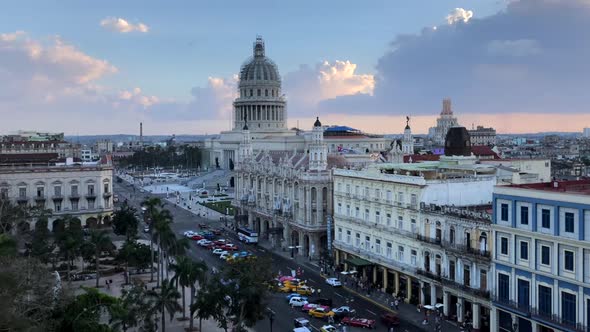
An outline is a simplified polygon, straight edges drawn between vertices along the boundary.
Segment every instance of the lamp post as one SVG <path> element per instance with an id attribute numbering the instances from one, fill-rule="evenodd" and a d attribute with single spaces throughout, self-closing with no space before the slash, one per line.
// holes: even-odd
<path id="1" fill-rule="evenodd" d="M 273 332 L 273 325 L 275 314 L 275 312 L 271 309 L 267 307 L 266 309 L 267 311 L 267 315 L 269 319 L 270 325 L 270 332 Z"/>
<path id="2" fill-rule="evenodd" d="M 291 249 L 291 257 L 293 260 L 294 256 L 294 250 L 302 247 L 300 246 L 290 246 L 287 248 Z"/>

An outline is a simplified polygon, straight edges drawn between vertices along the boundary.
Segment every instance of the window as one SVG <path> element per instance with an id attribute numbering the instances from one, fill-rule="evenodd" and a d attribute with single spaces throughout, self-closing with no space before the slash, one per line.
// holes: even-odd
<path id="1" fill-rule="evenodd" d="M 7 199 L 8 197 L 8 188 L 1 188 L 0 191 L 0 199 Z"/>
<path id="2" fill-rule="evenodd" d="M 44 197 L 44 187 L 37 187 L 37 197 Z"/>
<path id="3" fill-rule="evenodd" d="M 570 212 L 566 212 L 565 215 L 565 232 L 572 233 L 574 233 L 574 214 Z"/>
<path id="4" fill-rule="evenodd" d="M 528 260 L 528 242 L 524 241 L 520 241 L 520 258 L 523 260 Z"/>
<path id="5" fill-rule="evenodd" d="M 57 196 L 61 196 L 61 186 L 55 186 L 54 189 L 54 195 Z"/>
<path id="6" fill-rule="evenodd" d="M 550 221 L 550 210 L 548 209 L 542 209 L 541 214 L 542 218 L 541 227 L 544 228 L 549 229 L 551 228 Z"/>
<path id="7" fill-rule="evenodd" d="M 416 194 L 411 194 L 411 205 L 414 209 L 415 208 L 417 207 L 417 198 Z"/>
<path id="8" fill-rule="evenodd" d="M 398 202 L 402 204 L 404 203 L 404 199 L 403 192 L 399 192 L 398 195 Z"/>
<path id="9" fill-rule="evenodd" d="M 411 219 L 411 230 L 413 234 L 417 233 L 417 226 L 416 221 L 415 219 Z"/>
<path id="10" fill-rule="evenodd" d="M 338 188 L 338 192 L 341 192 L 342 190 L 342 183 L 338 183 L 337 188 Z"/>
<path id="11" fill-rule="evenodd" d="M 347 204 L 346 207 L 346 215 L 349 216 L 351 215 L 351 212 L 350 205 Z"/>
<path id="12" fill-rule="evenodd" d="M 253 95 L 253 89 L 250 89 L 250 97 L 254 96 Z"/>
<path id="13" fill-rule="evenodd" d="M 546 246 L 541 246 L 541 264 L 546 265 L 550 265 L 550 247 Z"/>
<path id="14" fill-rule="evenodd" d="M 387 258 L 391 258 L 392 256 L 392 243 L 388 242 L 387 241 L 386 248 L 386 256 Z"/>
<path id="15" fill-rule="evenodd" d="M 389 214 L 386 214 L 386 220 L 387 226 L 390 226 L 391 224 L 391 214 L 387 213 Z"/>
<path id="16" fill-rule="evenodd" d="M 349 230 L 347 230 L 346 241 L 346 243 L 350 244 L 351 242 L 351 231 Z"/>
<path id="17" fill-rule="evenodd" d="M 552 289 L 549 287 L 544 286 L 539 284 L 538 289 L 538 308 L 540 313 L 549 316 L 552 314 Z"/>
<path id="18" fill-rule="evenodd" d="M 359 186 L 355 186 L 355 194 L 357 197 L 360 193 L 360 189 Z"/>
<path id="19" fill-rule="evenodd" d="M 381 194 L 380 189 L 375 189 L 375 197 L 376 199 L 380 199 L 381 198 Z"/>
<path id="20" fill-rule="evenodd" d="M 61 201 L 56 200 L 55 202 L 54 200 L 54 211 L 56 212 L 60 212 L 61 210 Z"/>
<path id="21" fill-rule="evenodd" d="M 501 220 L 504 221 L 508 221 L 508 204 L 504 203 L 502 203 L 501 206 Z"/>
<path id="22" fill-rule="evenodd" d="M 522 308 L 528 308 L 530 304 L 530 283 L 527 281 L 522 279 L 518 279 L 517 284 L 518 282 L 518 306 Z"/>
<path id="23" fill-rule="evenodd" d="M 364 191 L 364 195 L 368 200 L 369 196 L 369 188 L 367 187 L 365 187 Z"/>
<path id="24" fill-rule="evenodd" d="M 455 279 L 455 261 L 449 261 L 449 279 L 454 281 Z"/>
<path id="25" fill-rule="evenodd" d="M 365 250 L 370 250 L 371 246 L 370 245 L 370 238 L 371 237 L 367 236 L 365 238 Z"/>
<path id="26" fill-rule="evenodd" d="M 338 228 L 338 240 L 341 241 L 342 241 L 342 228 Z"/>
<path id="27" fill-rule="evenodd" d="M 71 201 L 72 211 L 77 211 L 78 209 L 78 200 L 73 200 Z"/>
<path id="28" fill-rule="evenodd" d="M 19 197 L 22 198 L 26 198 L 26 188 L 19 188 Z"/>
<path id="29" fill-rule="evenodd" d="M 355 209 L 355 217 L 358 218 L 360 217 L 360 209 L 361 208 L 357 207 Z"/>
<path id="30" fill-rule="evenodd" d="M 576 295 L 562 291 L 561 296 L 561 314 L 563 321 L 572 325 L 576 325 Z"/>
<path id="31" fill-rule="evenodd" d="M 510 298 L 509 287 L 510 283 L 509 281 L 510 277 L 508 275 L 504 274 L 498 274 L 498 296 L 500 301 L 504 302 L 508 302 Z"/>
<path id="32" fill-rule="evenodd" d="M 89 201 L 88 199 L 88 208 L 89 210 L 93 210 L 95 205 L 95 201 L 94 199 L 90 199 Z"/>
<path id="33" fill-rule="evenodd" d="M 454 244 L 455 242 L 455 230 L 452 226 L 450 229 L 449 236 L 449 240 L 450 244 Z"/>
<path id="34" fill-rule="evenodd" d="M 570 271 L 573 272 L 574 270 L 574 251 L 564 250 L 564 268 L 566 271 Z"/>
<path id="35" fill-rule="evenodd" d="M 415 250 L 411 250 L 411 264 L 415 266 L 417 261 L 417 251 Z"/>
<path id="36" fill-rule="evenodd" d="M 403 261 L 404 259 L 404 248 L 402 246 L 398 246 L 398 259 L 399 261 Z"/>
<path id="37" fill-rule="evenodd" d="M 358 233 L 356 233 L 356 238 L 355 242 L 356 240 L 355 245 L 358 247 L 360 247 L 360 234 Z"/>
<path id="38" fill-rule="evenodd" d="M 261 89 L 257 89 L 257 96 L 261 96 Z"/>
<path id="39" fill-rule="evenodd" d="M 386 193 L 386 200 L 389 202 L 393 201 L 392 200 L 392 193 L 389 189 Z"/>
<path id="40" fill-rule="evenodd" d="M 370 216 L 369 215 L 369 209 L 365 209 L 365 213 L 364 218 L 366 221 L 369 221 Z"/>
<path id="41" fill-rule="evenodd" d="M 523 225 L 528 225 L 529 215 L 529 208 L 526 206 L 521 206 L 520 213 L 520 223 Z"/>
<path id="42" fill-rule="evenodd" d="M 375 214 L 375 222 L 378 224 L 382 223 L 381 222 L 380 215 L 380 211 L 376 211 Z"/>
<path id="43" fill-rule="evenodd" d="M 265 97 L 268 97 L 268 89 L 265 89 Z"/>
<path id="44" fill-rule="evenodd" d="M 71 195 L 73 196 L 77 196 L 78 194 L 78 186 L 76 185 L 72 185 L 71 190 Z"/>
<path id="45" fill-rule="evenodd" d="M 339 203 L 338 202 L 337 207 L 338 214 L 342 214 L 342 205 L 343 204 Z"/>
<path id="46" fill-rule="evenodd" d="M 348 183 L 346 186 L 346 193 L 350 194 L 351 190 L 350 186 Z"/>
<path id="47" fill-rule="evenodd" d="M 404 217 L 400 216 L 398 218 L 398 228 L 401 230 L 403 230 L 403 218 Z"/>
<path id="48" fill-rule="evenodd" d="M 104 183 L 104 188 L 103 186 L 104 190 L 104 193 L 109 193 L 109 185 L 108 183 Z"/>
<path id="49" fill-rule="evenodd" d="M 88 185 L 88 194 L 90 195 L 94 195 L 94 185 Z"/>
<path id="50" fill-rule="evenodd" d="M 504 237 L 501 237 L 501 254 L 504 255 L 508 255 L 508 238 Z"/>
<path id="51" fill-rule="evenodd" d="M 375 242 L 375 251 L 377 254 L 381 254 L 381 241 L 380 239 L 376 239 Z"/>
<path id="52" fill-rule="evenodd" d="M 110 208 L 110 198 L 106 198 L 104 199 L 105 207 L 106 208 Z"/>

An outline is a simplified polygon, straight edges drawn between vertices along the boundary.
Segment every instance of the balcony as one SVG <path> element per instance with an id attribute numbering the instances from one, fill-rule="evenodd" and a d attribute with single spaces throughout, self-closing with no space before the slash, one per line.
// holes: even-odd
<path id="1" fill-rule="evenodd" d="M 443 278 L 442 281 L 443 285 L 459 290 L 469 293 L 474 296 L 482 298 L 489 300 L 490 298 L 490 293 L 488 290 L 479 288 L 473 288 L 463 283 L 459 283 L 458 281 L 449 279 L 447 278 Z"/>
<path id="2" fill-rule="evenodd" d="M 435 245 L 442 246 L 442 242 L 440 238 L 432 238 L 428 236 L 425 236 L 420 234 L 416 234 L 416 239 L 423 242 L 430 243 Z"/>
<path id="3" fill-rule="evenodd" d="M 562 329 L 568 331 L 584 332 L 588 330 L 583 324 L 566 321 L 564 318 L 559 315 L 553 314 L 545 313 L 541 311 L 537 308 L 531 308 L 531 316 L 537 319 L 561 330 Z"/>
<path id="4" fill-rule="evenodd" d="M 70 200 L 79 200 L 80 196 L 78 193 L 71 193 L 69 197 Z"/>
<path id="5" fill-rule="evenodd" d="M 36 196 L 35 199 L 35 201 L 39 202 L 47 200 L 45 199 L 47 198 L 43 195 L 39 195 L 41 196 Z"/>
<path id="6" fill-rule="evenodd" d="M 112 195 L 112 193 L 110 192 L 104 192 L 103 194 L 103 198 L 107 199 L 111 197 Z"/>
<path id="7" fill-rule="evenodd" d="M 508 299 L 499 297 L 496 293 L 491 298 L 494 303 L 501 307 L 504 307 L 518 312 L 522 315 L 527 317 L 531 317 L 532 307 L 529 305 L 519 304 L 518 302 Z"/>
<path id="8" fill-rule="evenodd" d="M 91 193 L 88 193 L 84 196 L 88 199 L 94 199 L 96 198 L 96 194 L 93 192 L 89 192 Z"/>
<path id="9" fill-rule="evenodd" d="M 25 196 L 18 196 L 16 200 L 17 200 L 18 203 L 24 203 L 28 202 L 29 198 Z"/>
<path id="10" fill-rule="evenodd" d="M 462 244 L 452 243 L 448 241 L 443 241 L 443 247 L 448 250 L 457 254 L 462 255 L 468 255 L 477 260 L 481 260 L 488 261 L 491 259 L 491 252 L 478 249 L 475 249 L 470 246 L 464 245 Z"/>
<path id="11" fill-rule="evenodd" d="M 442 282 L 442 277 L 440 274 L 436 274 L 421 268 L 417 270 L 417 274 L 420 275 L 424 276 L 432 280 L 439 281 L 437 282 Z"/>
<path id="12" fill-rule="evenodd" d="M 56 201 L 60 201 L 63 200 L 63 195 L 61 194 L 55 194 L 52 196 L 52 200 Z"/>

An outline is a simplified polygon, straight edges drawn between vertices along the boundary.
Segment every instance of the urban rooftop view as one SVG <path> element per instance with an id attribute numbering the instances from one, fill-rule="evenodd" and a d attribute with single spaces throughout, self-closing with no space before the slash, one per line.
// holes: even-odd
<path id="1" fill-rule="evenodd" d="M 590 332 L 590 131 L 589 56 L 590 4 L 587 0 L 431 1 L 352 2 L 348 1 L 181 2 L 103 1 L 98 4 L 72 1 L 56 2 L 6 1 L 0 17 L 0 206 L 0 331 L 108 331 L 355 332 L 367 328 L 379 331 L 492 332 Z"/>

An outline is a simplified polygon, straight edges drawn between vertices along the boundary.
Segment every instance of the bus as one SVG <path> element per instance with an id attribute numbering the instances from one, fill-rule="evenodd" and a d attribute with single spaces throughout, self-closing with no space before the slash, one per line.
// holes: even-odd
<path id="1" fill-rule="evenodd" d="M 240 241 L 250 244 L 253 243 L 258 243 L 258 233 L 254 231 L 244 227 L 240 227 L 237 229 L 237 233 Z"/>

